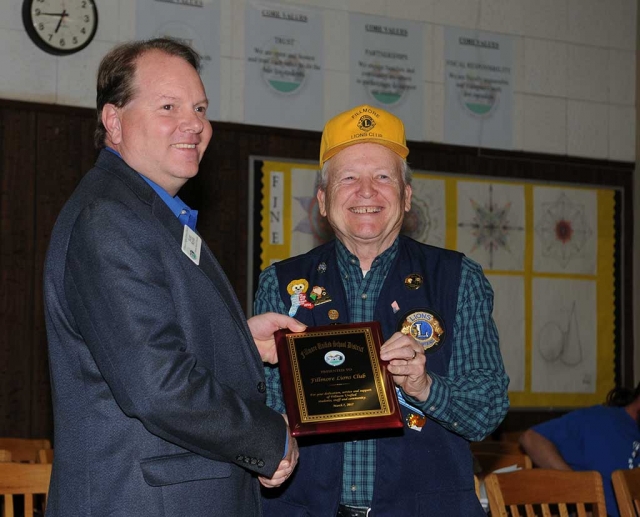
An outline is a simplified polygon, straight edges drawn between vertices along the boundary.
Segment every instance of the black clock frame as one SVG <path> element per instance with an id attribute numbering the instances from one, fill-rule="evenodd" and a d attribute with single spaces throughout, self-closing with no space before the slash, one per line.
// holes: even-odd
<path id="1" fill-rule="evenodd" d="M 31 16 L 31 10 L 33 3 L 38 0 L 23 0 L 22 13 L 23 24 L 30 38 L 38 48 L 52 55 L 64 56 L 73 54 L 87 47 L 92 41 L 97 31 L 99 19 L 96 4 L 94 0 L 87 0 L 91 5 L 95 20 L 92 31 L 86 41 L 80 46 L 69 49 L 60 49 L 52 46 L 42 39 L 39 33 L 34 26 L 33 20 Z"/>

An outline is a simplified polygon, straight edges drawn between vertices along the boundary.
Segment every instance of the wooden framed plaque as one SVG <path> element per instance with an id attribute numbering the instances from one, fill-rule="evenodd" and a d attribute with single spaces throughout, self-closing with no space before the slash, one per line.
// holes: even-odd
<path id="1" fill-rule="evenodd" d="M 382 343 L 382 333 L 378 322 L 308 327 L 304 332 L 294 333 L 286 329 L 277 331 L 275 335 L 283 394 L 292 435 L 296 437 L 310 435 L 396 428 L 404 427 L 392 377 L 379 357 L 379 350 Z"/>

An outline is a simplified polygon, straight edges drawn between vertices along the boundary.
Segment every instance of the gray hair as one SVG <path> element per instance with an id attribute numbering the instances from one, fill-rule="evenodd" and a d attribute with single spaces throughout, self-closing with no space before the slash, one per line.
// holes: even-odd
<path id="1" fill-rule="evenodd" d="M 317 188 L 325 192 L 328 185 L 329 165 L 333 158 L 328 159 L 330 160 L 325 161 L 320 172 L 319 173 L 318 184 Z M 398 156 L 398 160 L 400 163 L 400 171 L 402 175 L 404 185 L 411 185 L 412 179 L 412 172 L 406 160 Z"/>

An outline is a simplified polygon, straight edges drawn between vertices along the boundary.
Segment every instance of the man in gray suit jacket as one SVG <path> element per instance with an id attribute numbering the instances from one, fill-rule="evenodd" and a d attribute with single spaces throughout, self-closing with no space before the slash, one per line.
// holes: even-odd
<path id="1" fill-rule="evenodd" d="M 85 176 L 63 209 L 52 233 L 45 269 L 45 301 L 55 425 L 55 456 L 47 512 L 49 516 L 195 517 L 200 516 L 256 516 L 260 514 L 259 480 L 266 488 L 281 485 L 296 465 L 298 450 L 284 417 L 266 406 L 262 361 L 277 361 L 272 332 L 281 327 L 302 331 L 305 326 L 290 318 L 273 314 L 246 320 L 234 292 L 214 256 L 195 230 L 195 213 L 175 195 L 187 180 L 194 176 L 213 132 L 206 116 L 207 98 L 198 73 L 199 57 L 191 49 L 171 40 L 160 39 L 119 45 L 102 60 L 97 78 L 98 122 L 96 142 L 101 151 L 94 168 Z"/>

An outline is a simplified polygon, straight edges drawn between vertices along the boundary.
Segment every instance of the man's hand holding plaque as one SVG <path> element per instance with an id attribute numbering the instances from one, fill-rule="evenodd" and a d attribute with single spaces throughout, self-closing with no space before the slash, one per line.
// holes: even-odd
<path id="1" fill-rule="evenodd" d="M 395 428 L 401 428 L 403 423 L 392 377 L 387 370 L 387 363 L 379 358 L 382 337 L 379 322 L 360 323 L 307 328 L 304 332 L 294 333 L 287 329 L 279 330 L 275 336 L 284 398 L 292 435 L 297 437 L 308 435 Z"/>

